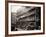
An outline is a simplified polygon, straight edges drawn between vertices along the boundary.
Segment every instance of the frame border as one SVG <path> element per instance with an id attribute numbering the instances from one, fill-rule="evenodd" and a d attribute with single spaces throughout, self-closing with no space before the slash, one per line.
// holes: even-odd
<path id="1" fill-rule="evenodd" d="M 45 3 L 43 2 L 30 2 L 18 1 L 11 1 L 5 0 L 5 37 L 12 36 L 17 36 L 28 35 L 36 35 L 45 34 Z M 43 25 L 44 23 L 43 28 L 43 32 L 41 33 L 34 33 L 22 34 L 11 34 L 13 35 L 10 34 L 9 36 L 8 31 L 8 5 L 9 1 L 11 3 L 21 3 L 32 4 L 42 4 L 43 6 L 43 17 L 44 15 L 43 20 Z"/>

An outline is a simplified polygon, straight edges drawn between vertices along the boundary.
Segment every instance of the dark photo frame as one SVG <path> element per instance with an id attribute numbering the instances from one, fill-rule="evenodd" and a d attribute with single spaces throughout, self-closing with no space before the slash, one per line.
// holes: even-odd
<path id="1" fill-rule="evenodd" d="M 9 36 L 16 36 L 29 35 L 33 35 L 44 34 L 45 32 L 45 3 L 43 2 L 28 2 L 24 1 L 26 2 L 20 1 L 10 1 L 6 0 L 5 3 L 5 35 L 6 37 Z M 44 17 L 43 18 L 43 16 L 44 16 Z"/>

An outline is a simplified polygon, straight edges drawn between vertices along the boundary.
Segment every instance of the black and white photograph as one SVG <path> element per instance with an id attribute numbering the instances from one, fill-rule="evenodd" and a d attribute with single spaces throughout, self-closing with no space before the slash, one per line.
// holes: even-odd
<path id="1" fill-rule="evenodd" d="M 8 33 L 11 34 L 23 34 L 36 33 L 42 33 L 43 31 L 43 4 L 32 4 L 20 3 L 8 3 Z"/>
<path id="2" fill-rule="evenodd" d="M 16 6 L 12 5 L 11 6 L 11 31 L 17 31 L 30 30 L 40 30 L 41 28 L 40 22 L 40 18 L 41 14 L 40 16 L 41 8 L 41 7 L 28 6 L 18 6 L 14 5 Z"/>

